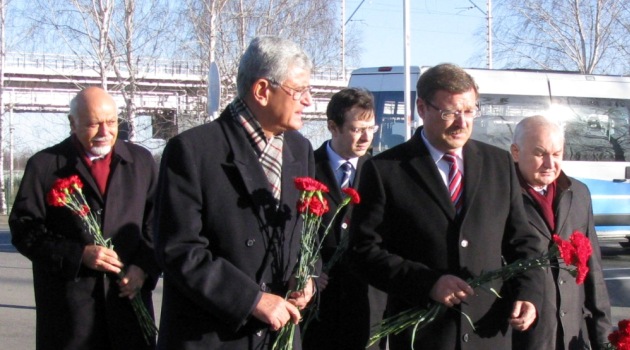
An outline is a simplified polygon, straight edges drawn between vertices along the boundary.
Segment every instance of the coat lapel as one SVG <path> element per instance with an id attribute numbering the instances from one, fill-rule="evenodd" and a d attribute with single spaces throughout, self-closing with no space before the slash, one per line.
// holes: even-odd
<path id="1" fill-rule="evenodd" d="M 461 215 L 465 216 L 468 208 L 475 203 L 476 197 L 478 194 L 478 190 L 481 186 L 482 176 L 482 170 L 484 166 L 484 159 L 480 154 L 480 152 L 476 144 L 473 140 L 469 140 L 465 145 L 463 149 L 464 165 L 464 204 Z"/>
<path id="2" fill-rule="evenodd" d="M 401 164 L 401 166 L 408 167 L 409 171 L 418 176 L 411 176 L 419 179 L 419 186 L 426 186 L 426 190 L 435 200 L 435 201 L 451 219 L 455 219 L 455 207 L 451 201 L 446 187 L 439 173 L 436 165 L 427 148 L 422 140 L 420 135 L 421 129 L 414 134 L 410 141 L 402 145 L 404 152 L 408 153 L 408 164 Z"/>
<path id="3" fill-rule="evenodd" d="M 543 218 L 539 212 L 536 208 L 536 205 L 531 197 L 523 190 L 524 205 L 530 224 L 546 238 L 551 239 L 552 234 Z"/>
<path id="4" fill-rule="evenodd" d="M 265 217 L 263 210 L 270 207 L 273 198 L 270 186 L 256 154 L 248 140 L 244 130 L 238 125 L 227 108 L 222 114 L 218 121 L 221 125 L 233 153 L 233 160 L 224 163 L 222 167 L 229 168 L 236 168 L 245 187 L 246 191 L 258 212 L 260 217 Z M 260 188 L 260 184 L 267 184 L 264 188 Z"/>
<path id="5" fill-rule="evenodd" d="M 556 207 L 555 219 L 556 221 L 556 231 L 561 233 L 564 232 L 570 232 L 570 230 L 565 230 L 565 226 L 569 218 L 573 201 L 572 198 L 574 193 L 570 190 L 566 190 L 561 192 L 559 201 Z M 561 237 L 564 239 L 569 239 L 568 235 L 567 237 Z"/>
<path id="6" fill-rule="evenodd" d="M 316 150 L 317 158 L 315 158 L 319 160 L 316 165 L 316 173 L 320 177 L 320 181 L 328 185 L 329 191 L 329 196 L 335 205 L 339 205 L 341 201 L 342 197 L 341 191 L 338 184 L 334 171 L 331 166 L 327 151 L 326 149 L 327 143 L 324 143 L 321 147 Z"/>

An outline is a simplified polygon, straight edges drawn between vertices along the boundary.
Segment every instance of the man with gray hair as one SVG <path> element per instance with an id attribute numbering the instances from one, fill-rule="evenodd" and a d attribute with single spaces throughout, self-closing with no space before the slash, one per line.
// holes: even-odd
<path id="1" fill-rule="evenodd" d="M 312 148 L 309 141 L 295 131 L 301 127 L 304 109 L 312 103 L 309 84 L 312 64 L 306 54 L 293 42 L 275 37 L 258 37 L 253 40 L 241 58 L 237 75 L 238 95 L 214 122 L 189 130 L 171 139 L 164 150 L 158 188 L 156 247 L 158 262 L 164 267 L 164 292 L 158 349 L 270 349 L 277 331 L 289 322 L 299 323 L 301 309 L 307 305 L 315 290 L 311 280 L 304 290 L 286 296 L 299 253 L 302 223 L 296 209 L 299 193 L 293 182 L 295 177 L 314 176 L 315 170 Z M 299 350 L 301 339 L 297 326 L 293 348 Z"/>
<path id="2" fill-rule="evenodd" d="M 576 179 L 569 177 L 561 170 L 564 145 L 563 132 L 559 125 L 542 116 L 533 116 L 524 119 L 518 123 L 515 129 L 511 153 L 516 163 L 517 173 L 522 190 L 522 196 L 531 227 L 541 236 L 539 250 L 546 251 L 553 245 L 552 235 L 556 234 L 567 240 L 574 231 L 579 231 L 590 239 L 593 251 L 588 263 L 588 273 L 583 285 L 578 285 L 567 270 L 564 262 L 555 261 L 556 267 L 545 270 L 544 288 L 545 292 L 542 307 L 539 311 L 537 323 L 527 331 L 520 332 L 516 331 L 513 337 L 513 349 L 601 349 L 611 329 L 610 318 L 610 305 L 601 267 L 600 251 L 594 225 L 590 193 L 585 185 Z"/>

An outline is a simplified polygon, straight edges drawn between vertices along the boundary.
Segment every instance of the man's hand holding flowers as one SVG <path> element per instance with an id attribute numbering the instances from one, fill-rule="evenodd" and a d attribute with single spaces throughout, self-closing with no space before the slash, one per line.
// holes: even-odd
<path id="1" fill-rule="evenodd" d="M 468 283 L 460 278 L 453 275 L 442 275 L 432 287 L 429 296 L 435 301 L 441 303 L 449 307 L 460 304 L 463 301 L 469 296 L 474 295 L 474 290 L 468 284 Z"/>
<path id="2" fill-rule="evenodd" d="M 282 328 L 290 321 L 294 324 L 298 324 L 301 318 L 300 312 L 297 307 L 282 297 L 271 293 L 263 293 L 261 298 L 253 310 L 252 315 L 264 323 L 269 324 L 269 328 L 276 331 Z"/>
<path id="3" fill-rule="evenodd" d="M 119 297 L 126 297 L 132 300 L 141 289 L 147 276 L 145 272 L 139 267 L 135 265 L 129 265 L 127 269 L 126 273 L 124 277 L 118 281 L 118 283 L 120 290 Z"/>
<path id="4" fill-rule="evenodd" d="M 94 244 L 85 245 L 82 255 L 82 263 L 88 268 L 99 271 L 113 273 L 119 276 L 124 266 L 117 254 L 114 250 L 106 247 Z"/>
<path id="5" fill-rule="evenodd" d="M 299 310 L 303 310 L 308 304 L 316 292 L 315 283 L 312 277 L 307 280 L 306 285 L 302 290 L 298 291 L 294 291 L 289 294 L 288 301 L 295 305 Z M 297 283 L 295 279 L 296 278 L 292 278 L 289 285 L 289 290 L 294 290 Z"/>

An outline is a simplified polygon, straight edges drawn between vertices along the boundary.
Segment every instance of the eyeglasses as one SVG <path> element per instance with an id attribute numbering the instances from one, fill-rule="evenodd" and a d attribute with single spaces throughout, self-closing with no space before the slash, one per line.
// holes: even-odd
<path id="1" fill-rule="evenodd" d="M 451 121 L 455 119 L 460 116 L 471 119 L 478 117 L 480 114 L 479 105 L 477 104 L 475 109 L 472 109 L 461 111 L 442 110 L 437 107 L 430 102 L 429 101 L 425 101 L 428 105 L 436 110 L 441 113 L 441 118 L 446 121 Z"/>
<path id="2" fill-rule="evenodd" d="M 371 125 L 373 126 L 361 127 L 349 127 L 348 130 L 352 133 L 356 135 L 362 135 L 363 133 L 374 134 L 379 131 L 379 126 L 377 125 Z"/>
<path id="3" fill-rule="evenodd" d="M 285 92 L 292 97 L 292 99 L 297 101 L 301 99 L 302 98 L 304 94 L 308 93 L 310 94 L 312 90 L 312 86 L 307 86 L 301 89 L 298 89 L 287 86 L 284 85 L 274 79 L 270 78 L 264 78 L 272 85 L 280 87 Z"/>

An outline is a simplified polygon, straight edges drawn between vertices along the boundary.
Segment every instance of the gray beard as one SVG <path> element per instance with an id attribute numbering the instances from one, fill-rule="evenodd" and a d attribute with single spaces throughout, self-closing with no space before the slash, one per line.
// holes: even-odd
<path id="1" fill-rule="evenodd" d="M 98 156 L 104 156 L 111 152 L 112 146 L 101 146 L 99 147 L 93 147 L 90 149 L 90 153 L 91 153 Z"/>

